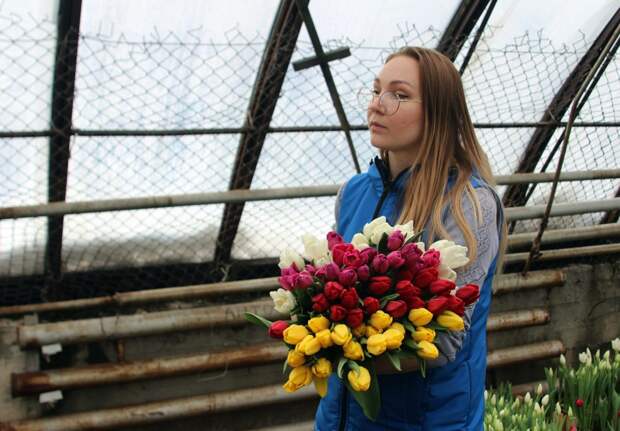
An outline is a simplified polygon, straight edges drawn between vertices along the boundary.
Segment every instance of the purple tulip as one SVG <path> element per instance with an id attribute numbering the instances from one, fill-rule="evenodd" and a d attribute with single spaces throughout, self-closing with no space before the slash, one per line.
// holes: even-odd
<path id="1" fill-rule="evenodd" d="M 356 271 L 353 269 L 348 268 L 341 271 L 338 278 L 339 282 L 344 286 L 353 286 L 357 280 L 358 277 Z"/>
<path id="2" fill-rule="evenodd" d="M 296 282 L 295 287 L 299 289 L 305 289 L 312 285 L 313 283 L 313 279 L 311 275 L 307 272 L 306 271 L 302 271 L 297 278 Z"/>
<path id="3" fill-rule="evenodd" d="M 336 244 L 339 244 L 344 242 L 343 238 L 336 232 L 335 231 L 331 231 L 327 233 L 328 249 L 331 251 Z"/>
<path id="4" fill-rule="evenodd" d="M 370 270 L 368 266 L 369 265 L 363 265 L 358 268 L 357 269 L 357 276 L 360 281 L 364 282 L 368 280 L 370 275 Z"/>
<path id="5" fill-rule="evenodd" d="M 389 264 L 389 267 L 394 268 L 398 268 L 404 264 L 406 260 L 400 255 L 402 254 L 398 251 L 393 251 L 387 255 L 387 260 Z"/>
<path id="6" fill-rule="evenodd" d="M 404 241 L 404 236 L 399 230 L 395 230 L 388 236 L 387 245 L 387 246 L 390 251 L 394 251 L 399 249 L 403 243 Z"/>
<path id="7" fill-rule="evenodd" d="M 335 281 L 338 280 L 339 275 L 340 271 L 339 266 L 332 262 L 324 266 L 325 270 L 326 278 L 331 281 Z"/>
<path id="8" fill-rule="evenodd" d="M 382 254 L 377 254 L 372 261 L 372 268 L 376 273 L 383 274 L 387 271 L 389 267 L 389 263 L 386 256 Z"/>

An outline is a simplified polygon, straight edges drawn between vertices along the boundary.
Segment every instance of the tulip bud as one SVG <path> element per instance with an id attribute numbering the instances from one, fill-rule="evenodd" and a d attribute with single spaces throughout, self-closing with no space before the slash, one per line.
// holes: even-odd
<path id="1" fill-rule="evenodd" d="M 295 350 L 299 351 L 307 356 L 315 355 L 321 348 L 320 342 L 312 335 L 307 335 L 303 340 L 296 345 Z"/>
<path id="2" fill-rule="evenodd" d="M 384 309 L 386 313 L 390 315 L 394 318 L 399 318 L 403 316 L 407 311 L 407 305 L 404 301 L 400 300 L 392 300 L 387 303 Z"/>
<path id="3" fill-rule="evenodd" d="M 449 280 L 439 279 L 432 282 L 429 287 L 429 291 L 433 294 L 439 296 L 446 295 L 450 293 L 455 287 L 455 283 Z"/>
<path id="4" fill-rule="evenodd" d="M 407 305 L 408 310 L 409 310 L 417 308 L 424 308 L 426 304 L 425 303 L 419 296 L 410 296 L 403 298 Z"/>
<path id="5" fill-rule="evenodd" d="M 397 322 L 393 322 L 389 327 L 391 329 L 395 329 L 399 331 L 400 331 L 404 336 L 406 332 L 405 328 L 402 323 Z"/>
<path id="6" fill-rule="evenodd" d="M 367 340 L 367 349 L 369 353 L 376 356 L 381 355 L 387 348 L 387 340 L 384 334 L 380 333 L 370 336 Z"/>
<path id="7" fill-rule="evenodd" d="M 426 251 L 422 256 L 422 262 L 423 260 L 425 266 L 428 267 L 436 267 L 440 264 L 441 260 L 439 251 L 433 249 Z"/>
<path id="8" fill-rule="evenodd" d="M 322 348 L 327 348 L 333 345 L 333 342 L 331 338 L 331 333 L 329 329 L 325 329 L 321 331 L 320 331 L 315 334 L 316 339 L 318 340 Z"/>
<path id="9" fill-rule="evenodd" d="M 370 315 L 379 310 L 380 306 L 380 301 L 376 298 L 368 296 L 368 297 L 364 298 L 363 303 L 364 301 L 364 309 L 368 315 Z"/>
<path id="10" fill-rule="evenodd" d="M 298 367 L 304 364 L 305 362 L 305 355 L 301 352 L 298 351 L 294 349 L 290 349 L 287 355 L 287 364 L 293 368 Z"/>
<path id="11" fill-rule="evenodd" d="M 302 271 L 298 276 L 295 284 L 295 288 L 300 289 L 305 289 L 312 285 L 313 283 L 313 279 L 311 275 L 306 271 Z"/>
<path id="12" fill-rule="evenodd" d="M 444 296 L 438 296 L 430 299 L 427 303 L 426 308 L 434 315 L 438 315 L 448 308 L 448 298 Z"/>
<path id="13" fill-rule="evenodd" d="M 342 263 L 344 265 L 351 268 L 357 268 L 363 264 L 365 264 L 358 250 L 353 249 L 353 250 L 345 252 Z"/>
<path id="14" fill-rule="evenodd" d="M 404 241 L 404 235 L 398 230 L 394 230 L 388 237 L 387 244 L 387 248 L 391 251 L 397 250 L 400 248 Z"/>
<path id="15" fill-rule="evenodd" d="M 417 286 L 423 289 L 428 287 L 433 281 L 437 280 L 438 276 L 438 271 L 435 267 L 430 267 L 421 270 L 414 276 L 413 283 Z"/>
<path id="16" fill-rule="evenodd" d="M 368 287 L 371 294 L 378 296 L 384 295 L 390 288 L 392 283 L 392 279 L 388 276 L 374 276 L 370 278 Z"/>
<path id="17" fill-rule="evenodd" d="M 353 370 L 349 371 L 347 375 L 347 379 L 353 390 L 360 392 L 366 391 L 370 388 L 371 379 L 369 371 L 363 366 L 359 366 L 359 371 Z"/>
<path id="18" fill-rule="evenodd" d="M 413 325 L 418 326 L 424 326 L 428 324 L 433 318 L 433 314 L 425 308 L 415 308 L 410 310 L 408 318 Z"/>
<path id="19" fill-rule="evenodd" d="M 437 323 L 442 326 L 450 330 L 457 331 L 464 330 L 464 322 L 462 318 L 456 314 L 450 311 L 446 310 L 437 317 Z"/>
<path id="20" fill-rule="evenodd" d="M 395 268 L 395 269 L 400 267 L 405 263 L 405 259 L 403 259 L 400 252 L 398 251 L 393 251 L 387 255 L 387 259 L 389 267 L 391 268 Z"/>
<path id="21" fill-rule="evenodd" d="M 344 243 L 338 243 L 340 244 L 335 244 L 331 250 L 332 255 L 332 259 L 334 263 L 337 267 L 341 266 L 343 263 L 344 254 L 348 251 L 355 249 L 352 244 Z"/>
<path id="22" fill-rule="evenodd" d="M 415 332 L 412 333 L 412 338 L 417 342 L 424 341 L 433 342 L 436 336 L 436 332 L 432 329 L 424 327 L 417 327 L 415 331 Z"/>
<path id="23" fill-rule="evenodd" d="M 344 286 L 353 286 L 357 280 L 357 274 L 355 270 L 350 268 L 347 268 L 340 272 L 338 279 L 339 282 Z"/>
<path id="24" fill-rule="evenodd" d="M 336 324 L 332 330 L 331 334 L 331 338 L 333 343 L 341 346 L 347 343 L 352 337 L 349 327 L 344 324 Z"/>
<path id="25" fill-rule="evenodd" d="M 395 329 L 387 328 L 383 334 L 386 339 L 387 349 L 391 350 L 396 349 L 400 347 L 404 338 L 404 333 L 400 332 L 399 330 Z"/>
<path id="26" fill-rule="evenodd" d="M 334 231 L 329 231 L 326 236 L 328 243 L 328 249 L 331 251 L 336 244 L 339 244 L 344 242 L 343 238 L 336 232 Z"/>
<path id="27" fill-rule="evenodd" d="M 584 405 L 584 401 L 581 399 L 577 399 L 575 402 L 576 407 L 578 408 L 582 408 Z"/>
<path id="28" fill-rule="evenodd" d="M 448 297 L 448 302 L 447 309 L 451 311 L 460 316 L 463 316 L 464 314 L 465 309 L 465 305 L 461 299 L 455 296 L 451 295 L 449 296 Z"/>
<path id="29" fill-rule="evenodd" d="M 330 281 L 325 284 L 324 293 L 328 300 L 333 302 L 339 298 L 344 289 L 344 287 L 339 283 L 334 281 Z"/>
<path id="30" fill-rule="evenodd" d="M 322 316 L 317 316 L 319 317 L 315 317 L 308 320 L 307 325 L 315 334 L 325 329 L 329 328 L 330 322 L 326 317 Z"/>
<path id="31" fill-rule="evenodd" d="M 356 288 L 353 287 L 348 289 L 343 290 L 340 296 L 341 305 L 348 309 L 356 308 L 359 304 L 359 297 Z"/>
<path id="32" fill-rule="evenodd" d="M 400 281 L 402 280 L 407 281 L 411 281 L 413 277 L 413 272 L 405 266 L 401 266 L 399 270 L 396 275 L 396 279 Z"/>
<path id="33" fill-rule="evenodd" d="M 330 319 L 335 322 L 339 322 L 344 320 L 346 318 L 347 312 L 345 308 L 340 305 L 332 305 L 330 308 Z"/>
<path id="34" fill-rule="evenodd" d="M 273 338 L 278 339 L 282 339 L 283 337 L 283 331 L 289 326 L 288 322 L 281 320 L 277 320 L 279 321 L 274 321 L 269 327 L 268 331 L 268 335 Z"/>
<path id="35" fill-rule="evenodd" d="M 349 359 L 360 361 L 364 359 L 364 353 L 362 347 L 360 343 L 351 339 L 347 343 L 343 345 L 344 356 Z"/>
<path id="36" fill-rule="evenodd" d="M 340 271 L 338 265 L 332 262 L 324 266 L 327 280 L 333 281 L 338 280 L 338 278 Z"/>
<path id="37" fill-rule="evenodd" d="M 364 337 L 366 332 L 366 324 L 362 323 L 356 327 L 352 327 L 352 333 L 355 337 L 360 338 Z M 348 322 L 346 324 L 350 326 Z"/>
<path id="38" fill-rule="evenodd" d="M 313 265 L 309 264 L 306 264 L 304 270 L 310 274 L 310 275 L 314 275 L 317 269 Z"/>
<path id="39" fill-rule="evenodd" d="M 464 302 L 466 306 L 469 305 L 478 300 L 479 296 L 479 287 L 474 284 L 467 284 L 457 289 L 455 295 L 459 298 Z"/>
<path id="40" fill-rule="evenodd" d="M 362 325 L 364 317 L 364 314 L 361 308 L 355 308 L 348 311 L 346 319 L 346 324 L 351 328 L 356 328 Z"/>
<path id="41" fill-rule="evenodd" d="M 357 276 L 359 281 L 364 282 L 368 280 L 370 275 L 370 271 L 368 266 L 366 265 L 362 265 L 356 270 L 357 272 Z"/>
<path id="42" fill-rule="evenodd" d="M 283 338 L 286 343 L 291 345 L 295 345 L 302 341 L 309 333 L 305 326 L 297 324 L 291 325 L 283 331 Z"/>
<path id="43" fill-rule="evenodd" d="M 327 310 L 329 306 L 329 302 L 326 296 L 322 293 L 315 295 L 312 298 L 313 306 L 312 304 L 312 309 L 317 312 L 321 313 Z"/>
<path id="44" fill-rule="evenodd" d="M 360 251 L 360 255 L 362 259 L 362 260 L 365 264 L 369 264 L 372 263 L 373 259 L 377 256 L 378 252 L 374 247 L 369 247 Z"/>
<path id="45" fill-rule="evenodd" d="M 312 379 L 312 373 L 309 366 L 300 366 L 292 369 L 289 375 L 288 381 L 282 387 L 288 392 L 293 392 L 311 383 Z"/>
<path id="46" fill-rule="evenodd" d="M 416 350 L 417 355 L 424 359 L 428 359 L 430 360 L 435 359 L 439 356 L 439 352 L 437 348 L 433 343 L 423 340 L 417 343 L 417 347 L 420 349 Z"/>
<path id="47" fill-rule="evenodd" d="M 374 273 L 382 274 L 386 273 L 389 268 L 389 263 L 386 256 L 382 254 L 377 254 L 372 261 L 372 269 L 376 272 Z"/>
<path id="48" fill-rule="evenodd" d="M 382 330 L 386 328 L 392 324 L 393 320 L 392 316 L 386 313 L 381 310 L 378 310 L 370 316 L 369 322 L 371 326 L 372 326 L 378 330 Z"/>
<path id="49" fill-rule="evenodd" d="M 332 371 L 332 367 L 331 363 L 328 359 L 324 358 L 319 358 L 316 362 L 311 369 L 312 373 L 317 377 L 322 378 L 328 378 Z"/>

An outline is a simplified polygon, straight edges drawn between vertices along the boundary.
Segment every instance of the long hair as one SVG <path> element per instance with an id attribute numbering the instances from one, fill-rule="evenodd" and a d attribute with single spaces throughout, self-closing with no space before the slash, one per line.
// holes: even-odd
<path id="1" fill-rule="evenodd" d="M 472 229 L 465 218 L 463 210 L 463 197 L 471 200 L 477 222 L 481 224 L 481 211 L 479 202 L 470 181 L 470 176 L 474 171 L 488 184 L 496 186 L 487 156 L 477 140 L 467 106 L 460 76 L 450 59 L 436 50 L 417 47 L 403 47 L 388 56 L 385 63 L 398 56 L 407 56 L 418 61 L 420 73 L 420 82 L 424 119 L 423 130 L 420 144 L 417 149 L 411 176 L 402 196 L 400 213 L 398 223 L 413 220 L 415 231 L 421 231 L 430 220 L 429 242 L 436 236 L 449 239 L 449 235 L 442 222 L 442 209 L 450 203 L 457 225 L 463 233 L 471 263 L 477 254 L 477 245 Z M 449 193 L 445 193 L 451 163 L 455 163 L 457 172 L 454 184 Z M 381 149 L 380 154 L 382 159 L 389 163 L 388 151 Z M 506 236 L 504 233 L 499 253 L 503 254 Z M 501 230 L 506 231 L 505 222 Z"/>

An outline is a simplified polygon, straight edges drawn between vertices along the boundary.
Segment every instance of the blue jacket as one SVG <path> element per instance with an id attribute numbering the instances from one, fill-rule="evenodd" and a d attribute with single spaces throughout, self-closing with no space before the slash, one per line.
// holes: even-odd
<path id="1" fill-rule="evenodd" d="M 375 423 L 367 419 L 358 404 L 335 375 L 330 376 L 327 396 L 321 400 L 315 418 L 316 431 L 407 430 L 415 431 L 428 430 L 438 431 L 459 430 L 483 430 L 485 377 L 486 371 L 486 326 L 491 297 L 491 288 L 497 257 L 495 255 L 487 271 L 479 299 L 475 306 L 469 328 L 462 339 L 460 348 L 453 358 L 442 366 L 427 369 L 426 379 L 418 372 L 379 375 L 379 381 L 382 403 L 379 417 Z M 356 175 L 349 180 L 342 191 L 340 207 L 337 223 L 337 230 L 348 243 L 354 234 L 362 231 L 364 224 L 383 214 L 390 224 L 394 224 L 400 204 L 399 200 L 411 171 L 406 170 L 390 183 L 386 166 L 377 157 L 366 172 Z M 472 176 L 471 182 L 474 188 L 489 187 L 479 178 Z M 497 227 L 502 222 L 501 203 L 493 191 L 498 207 Z"/>

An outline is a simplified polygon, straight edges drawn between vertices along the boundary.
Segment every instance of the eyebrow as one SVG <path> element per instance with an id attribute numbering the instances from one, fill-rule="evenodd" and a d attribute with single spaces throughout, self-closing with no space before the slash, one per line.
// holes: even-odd
<path id="1" fill-rule="evenodd" d="M 405 84 L 413 88 L 415 88 L 416 87 L 412 84 L 406 81 L 402 80 L 393 80 L 388 83 L 388 85 L 401 84 Z M 380 83 L 380 80 L 377 76 L 374 80 L 374 82 Z"/>

